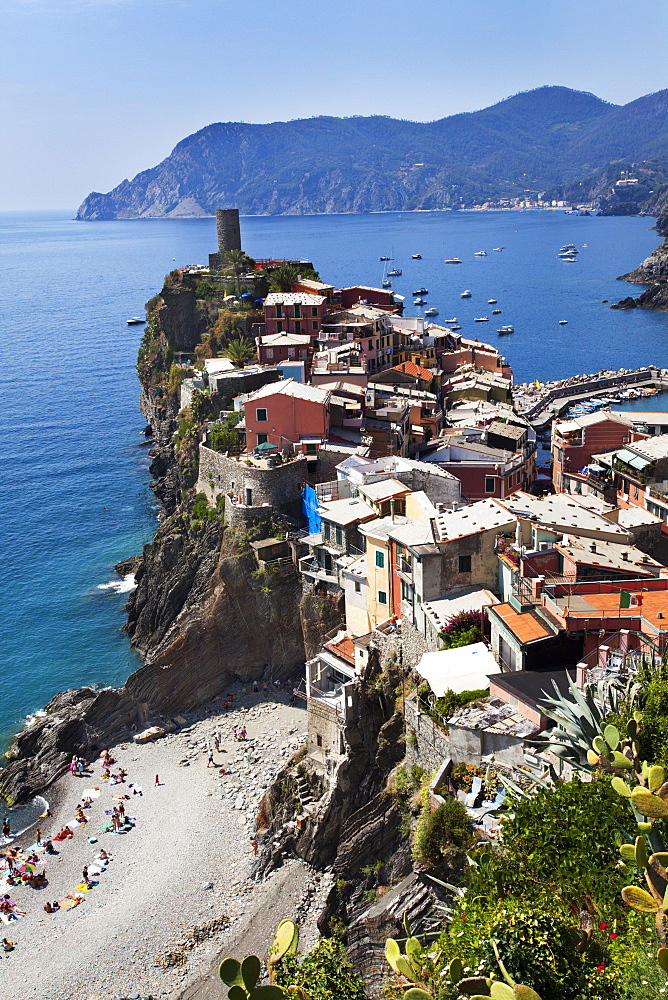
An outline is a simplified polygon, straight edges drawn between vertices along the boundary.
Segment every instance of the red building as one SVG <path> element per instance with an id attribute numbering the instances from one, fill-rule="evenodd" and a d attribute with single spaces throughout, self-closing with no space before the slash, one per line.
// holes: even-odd
<path id="1" fill-rule="evenodd" d="M 327 299 L 322 295 L 317 295 L 301 292 L 277 292 L 268 294 L 264 302 L 265 331 L 267 335 L 285 334 L 308 335 L 315 341 L 320 331 L 321 322 L 327 307 Z"/>
<path id="2" fill-rule="evenodd" d="M 306 334 L 271 334 L 256 338 L 258 359 L 261 364 L 272 366 L 282 362 L 295 360 L 308 361 L 312 353 L 312 341 L 310 336 Z"/>
<path id="3" fill-rule="evenodd" d="M 393 292 L 368 286 L 353 286 L 340 289 L 340 304 L 343 309 L 348 309 L 359 304 L 373 305 L 384 310 L 402 312 L 401 304 L 395 301 Z"/>
<path id="4" fill-rule="evenodd" d="M 573 418 L 554 420 L 552 428 L 553 485 L 558 492 L 582 492 L 581 470 L 590 465 L 594 454 L 614 450 L 631 441 L 638 440 L 644 436 L 632 429 L 627 422 L 612 416 L 608 410 Z"/>

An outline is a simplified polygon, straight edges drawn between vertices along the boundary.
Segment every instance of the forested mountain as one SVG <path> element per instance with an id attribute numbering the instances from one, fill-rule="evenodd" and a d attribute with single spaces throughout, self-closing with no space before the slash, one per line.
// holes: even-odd
<path id="1" fill-rule="evenodd" d="M 605 168 L 614 159 L 668 158 L 668 90 L 647 96 L 621 107 L 606 103 L 595 96 L 561 87 L 545 87 L 516 95 L 486 109 L 422 124 L 385 117 L 317 118 L 267 124 L 217 123 L 206 127 L 181 141 L 164 161 L 104 194 L 92 192 L 81 205 L 77 219 L 201 216 L 212 215 L 218 207 L 236 205 L 243 214 L 296 214 L 453 208 L 501 198 L 511 198 L 571 183 Z"/>

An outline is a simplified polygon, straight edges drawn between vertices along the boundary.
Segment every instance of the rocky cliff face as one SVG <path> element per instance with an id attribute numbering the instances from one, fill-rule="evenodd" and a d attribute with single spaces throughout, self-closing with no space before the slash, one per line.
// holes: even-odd
<path id="1" fill-rule="evenodd" d="M 619 280 L 650 285 L 638 298 L 627 297 L 611 308 L 644 308 L 668 310 L 668 215 L 663 214 L 658 218 L 656 227 L 660 234 L 667 237 L 636 269 L 629 273 L 621 276 Z"/>

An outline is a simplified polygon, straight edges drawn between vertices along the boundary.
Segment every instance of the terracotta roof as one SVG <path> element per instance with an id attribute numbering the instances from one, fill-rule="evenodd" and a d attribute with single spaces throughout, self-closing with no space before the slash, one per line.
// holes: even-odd
<path id="1" fill-rule="evenodd" d="M 325 644 L 325 647 L 343 659 L 353 664 L 355 663 L 355 657 L 353 641 L 350 637 L 346 636 L 337 641 L 333 641 Z"/>
<path id="2" fill-rule="evenodd" d="M 644 589 L 631 581 L 621 586 L 633 596 L 640 595 L 642 602 L 641 607 L 620 608 L 620 592 L 601 592 L 595 593 L 579 592 L 577 587 L 573 588 L 575 592 L 572 596 L 565 595 L 556 599 L 560 607 L 562 614 L 570 618 L 584 619 L 603 618 L 644 620 L 649 626 L 658 632 L 668 631 L 668 590 L 658 590 Z"/>
<path id="3" fill-rule="evenodd" d="M 523 644 L 549 637 L 553 634 L 533 610 L 521 613 L 516 611 L 508 602 L 490 607 L 488 613 L 493 614 L 500 618 L 506 628 Z"/>
<path id="4" fill-rule="evenodd" d="M 399 371 L 424 381 L 429 382 L 433 379 L 433 373 L 428 370 L 409 361 L 407 361 L 395 366 L 393 370 Z"/>

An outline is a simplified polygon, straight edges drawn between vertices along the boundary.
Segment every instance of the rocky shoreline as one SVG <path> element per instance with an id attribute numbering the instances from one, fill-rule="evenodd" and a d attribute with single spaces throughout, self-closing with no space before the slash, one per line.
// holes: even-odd
<path id="1" fill-rule="evenodd" d="M 650 286 L 636 298 L 628 296 L 612 306 L 611 309 L 626 309 L 641 308 L 663 310 L 668 310 L 668 216 L 664 215 L 657 220 L 656 230 L 666 239 L 653 252 L 632 271 L 617 278 L 629 282 Z"/>

